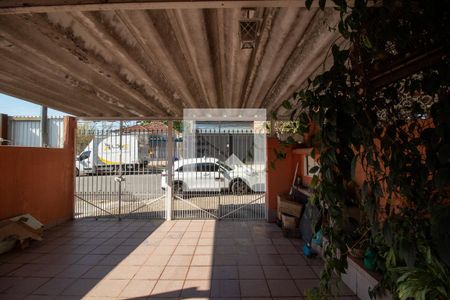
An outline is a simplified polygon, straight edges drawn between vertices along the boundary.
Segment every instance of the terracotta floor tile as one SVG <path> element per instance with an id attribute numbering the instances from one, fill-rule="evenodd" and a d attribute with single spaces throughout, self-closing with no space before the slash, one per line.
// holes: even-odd
<path id="1" fill-rule="evenodd" d="M 81 258 L 77 263 L 77 264 L 82 265 L 94 265 L 98 263 L 105 258 L 105 255 L 102 255 L 98 254 L 94 255 L 88 254 Z"/>
<path id="2" fill-rule="evenodd" d="M 129 281 L 127 285 L 122 291 L 119 297 L 128 298 L 132 298 L 145 297 L 150 296 L 151 292 L 156 284 L 156 280 L 140 280 L 134 279 L 130 281 Z"/>
<path id="3" fill-rule="evenodd" d="M 224 298 L 230 299 L 232 297 L 240 297 L 241 294 L 239 286 L 239 280 L 212 280 L 211 283 L 211 297 Z"/>
<path id="4" fill-rule="evenodd" d="M 25 251 L 0 256 L 0 298 L 13 299 L 31 295 L 35 299 L 67 299 L 130 298 L 138 299 L 148 297 L 154 299 L 184 298 L 191 299 L 244 299 L 248 297 L 254 299 L 300 299 L 307 289 L 318 285 L 318 276 L 323 264 L 322 259 L 307 259 L 300 253 L 302 242 L 284 238 L 280 229 L 274 225 L 258 221 L 238 222 L 218 222 L 214 220 L 177 220 L 168 222 L 152 220 L 125 220 L 118 222 L 111 220 L 85 220 L 66 223 L 47 232 L 45 242 L 35 243 Z M 351 292 L 343 286 L 341 294 L 349 299 L 354 299 Z"/>
<path id="5" fill-rule="evenodd" d="M 255 254 L 239 254 L 236 259 L 238 265 L 253 265 L 253 266 L 261 264 L 259 258 L 258 260 L 258 256 Z"/>
<path id="6" fill-rule="evenodd" d="M 292 280 L 282 279 L 284 280 L 268 280 L 268 283 L 270 291 L 272 296 L 288 296 L 293 297 L 300 296 L 300 293 L 296 286 L 295 282 Z"/>
<path id="7" fill-rule="evenodd" d="M 214 246 L 215 244 L 215 240 L 212 238 L 200 238 L 198 242 L 198 246 Z"/>
<path id="8" fill-rule="evenodd" d="M 134 279 L 159 279 L 165 267 L 163 266 L 147 266 L 145 265 L 141 267 L 136 274 L 135 273 Z"/>
<path id="9" fill-rule="evenodd" d="M 128 266 L 124 265 L 126 266 L 118 266 L 112 269 L 108 274 L 108 278 L 111 279 L 132 279 L 136 273 L 137 273 L 140 268 L 139 266 Z"/>
<path id="10" fill-rule="evenodd" d="M 193 255 L 195 251 L 196 246 L 187 246 L 179 245 L 175 250 L 173 254 L 176 255 Z"/>
<path id="11" fill-rule="evenodd" d="M 118 297 L 127 285 L 129 281 L 130 280 L 117 279 L 119 280 L 106 279 L 101 281 L 87 294 L 87 296 L 96 297 L 110 297 L 108 298 Z"/>
<path id="12" fill-rule="evenodd" d="M 285 266 L 263 266 L 263 268 L 266 279 L 292 279 L 290 274 Z"/>
<path id="13" fill-rule="evenodd" d="M 213 255 L 194 255 L 191 262 L 191 266 L 209 266 L 213 265 L 213 261 L 214 257 Z"/>
<path id="14" fill-rule="evenodd" d="M 63 291 L 62 290 L 62 295 L 77 296 L 83 296 L 85 295 L 98 284 L 98 279 L 77 279 L 67 288 Z"/>
<path id="15" fill-rule="evenodd" d="M 152 254 L 155 255 L 172 255 L 175 250 L 177 246 L 175 245 L 166 245 L 168 246 L 158 245 L 160 246 L 156 247 Z"/>
<path id="16" fill-rule="evenodd" d="M 58 274 L 57 276 L 61 278 L 78 278 L 82 276 L 85 273 L 93 267 L 89 265 L 71 265 Z"/>
<path id="17" fill-rule="evenodd" d="M 196 247 L 195 254 L 196 255 L 210 255 L 214 254 L 214 246 L 211 245 L 207 246 L 203 246 L 199 245 Z"/>
<path id="18" fill-rule="evenodd" d="M 289 273 L 290 273 L 293 279 L 317 279 L 318 277 L 311 267 L 307 266 L 288 266 Z"/>
<path id="19" fill-rule="evenodd" d="M 278 254 L 278 252 L 276 248 L 272 245 L 259 245 L 256 249 L 258 254 Z"/>
<path id="20" fill-rule="evenodd" d="M 15 277 L 0 277 L 0 293 L 2 293 L 4 292 L 11 287 L 12 287 L 17 280 L 17 278 Z"/>
<path id="21" fill-rule="evenodd" d="M 168 298 L 172 297 L 177 298 L 180 296 L 183 286 L 184 282 L 183 280 L 159 280 L 156 284 L 154 288 L 151 293 L 151 298 L 155 297 L 164 298 Z"/>
<path id="22" fill-rule="evenodd" d="M 186 277 L 189 267 L 177 266 L 167 266 L 161 275 L 161 280 L 170 280 L 174 279 L 179 280 L 184 280 Z"/>
<path id="23" fill-rule="evenodd" d="M 99 265 L 113 266 L 117 265 L 124 260 L 127 256 L 123 254 L 110 254 L 105 256 L 104 257 L 99 263 L 98 261 L 97 265 Z"/>
<path id="24" fill-rule="evenodd" d="M 197 243 L 201 233 L 201 229 L 197 230 L 189 231 L 191 230 L 189 230 L 184 233 L 183 238 L 184 239 L 195 239 Z"/>
<path id="25" fill-rule="evenodd" d="M 204 280 L 213 278 L 212 277 L 212 266 L 191 266 L 188 272 L 186 279 L 193 280 L 197 280 L 204 279 Z"/>
<path id="26" fill-rule="evenodd" d="M 226 254 L 218 255 L 220 254 L 215 254 L 214 257 L 214 265 L 223 266 L 228 266 L 237 265 L 237 257 L 236 255 Z"/>
<path id="27" fill-rule="evenodd" d="M 236 266 L 214 266 L 212 272 L 213 270 L 213 279 L 238 279 L 238 270 Z"/>
<path id="28" fill-rule="evenodd" d="M 83 278 L 88 278 L 97 279 L 101 279 L 105 277 L 111 272 L 113 268 L 110 266 L 94 266 L 91 268 L 80 277 Z"/>
<path id="29" fill-rule="evenodd" d="M 295 283 L 298 289 L 304 297 L 305 295 L 306 297 L 307 290 L 319 286 L 319 279 L 302 279 L 298 280 L 295 280 Z"/>
<path id="30" fill-rule="evenodd" d="M 201 298 L 208 299 L 210 298 L 211 290 L 211 282 L 208 280 L 186 280 L 184 284 L 181 296 L 182 299 L 197 299 Z"/>
<path id="31" fill-rule="evenodd" d="M 167 265 L 168 261 L 170 260 L 171 256 L 167 255 L 156 255 L 154 254 L 150 256 L 144 264 L 144 265 L 157 266 L 163 266 Z"/>
<path id="32" fill-rule="evenodd" d="M 302 255 L 298 254 L 296 255 L 286 254 L 282 254 L 281 256 L 283 261 L 286 266 L 292 266 L 307 265 L 307 263 L 305 259 Z"/>
<path id="33" fill-rule="evenodd" d="M 27 278 L 23 278 L 15 280 L 11 286 L 5 290 L 3 292 L 7 294 L 14 295 L 28 295 L 35 291 L 37 289 L 48 281 L 49 281 L 49 278 L 41 278 L 29 277 Z"/>
<path id="34" fill-rule="evenodd" d="M 240 284 L 241 294 L 242 297 L 270 297 L 270 293 L 267 284 L 266 280 L 240 280 Z"/>
<path id="35" fill-rule="evenodd" d="M 50 280 L 33 292 L 33 294 L 46 295 L 51 295 L 55 296 L 60 294 L 61 293 L 76 280 L 72 278 L 54 278 Z"/>
<path id="36" fill-rule="evenodd" d="M 129 255 L 123 259 L 120 263 L 120 265 L 139 266 L 143 265 L 148 259 L 149 257 L 149 255 L 137 255 L 131 254 L 133 255 Z"/>
<path id="37" fill-rule="evenodd" d="M 280 266 L 284 265 L 284 263 L 282 257 L 279 255 L 275 255 L 266 254 L 262 255 L 259 255 L 259 259 L 262 266 Z"/>
<path id="38" fill-rule="evenodd" d="M 263 270 L 261 266 L 240 266 L 238 267 L 239 277 L 241 279 L 265 279 Z"/>
<path id="39" fill-rule="evenodd" d="M 166 265 L 171 266 L 189 266 L 191 262 L 192 258 L 192 256 L 186 255 L 173 255 L 169 260 L 168 264 Z"/>

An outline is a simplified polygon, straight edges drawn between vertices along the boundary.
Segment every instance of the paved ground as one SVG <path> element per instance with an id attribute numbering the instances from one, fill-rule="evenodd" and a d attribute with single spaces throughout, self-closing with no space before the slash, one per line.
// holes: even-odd
<path id="1" fill-rule="evenodd" d="M 232 219 L 245 219 L 243 220 L 265 219 L 265 194 L 253 194 L 244 195 L 192 195 L 181 198 L 175 198 L 173 202 L 173 217 L 179 219 L 209 219 L 222 217 Z M 135 218 L 165 218 L 165 194 L 155 194 L 123 193 L 120 206 L 122 215 Z M 117 215 L 119 212 L 119 201 L 118 193 L 76 193 L 75 211 L 77 218 L 106 216 Z"/>
<path id="2" fill-rule="evenodd" d="M 161 193 L 161 175 L 159 174 L 127 174 L 123 175 L 125 180 L 122 184 L 122 190 L 127 191 L 145 192 L 147 193 L 154 194 Z M 80 192 L 115 192 L 119 190 L 119 184 L 114 180 L 119 175 L 96 175 L 92 176 L 82 176 L 76 177 L 76 189 Z"/>
<path id="3" fill-rule="evenodd" d="M 317 285 L 321 264 L 320 259 L 305 259 L 300 252 L 302 244 L 299 240 L 283 238 L 280 230 L 277 226 L 263 222 L 245 222 L 188 220 L 172 221 L 125 220 L 121 222 L 106 220 L 101 221 L 79 220 L 56 227 L 45 234 L 44 241 L 22 251 L 0 256 L 0 299 L 95 299 L 99 298 L 108 299 L 120 298 L 125 299 L 166 298 L 179 299 L 208 299 L 212 298 L 233 299 L 251 298 L 256 299 L 302 299 L 307 289 Z M 344 285 L 341 289 L 342 299 L 357 299 Z"/>

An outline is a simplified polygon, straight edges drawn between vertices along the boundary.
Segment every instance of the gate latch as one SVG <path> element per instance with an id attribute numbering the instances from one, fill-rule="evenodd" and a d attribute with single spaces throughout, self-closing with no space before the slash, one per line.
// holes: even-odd
<path id="1" fill-rule="evenodd" d="M 117 176 L 119 177 L 115 177 L 114 180 L 117 182 L 121 182 L 125 181 L 125 178 L 122 176 Z"/>

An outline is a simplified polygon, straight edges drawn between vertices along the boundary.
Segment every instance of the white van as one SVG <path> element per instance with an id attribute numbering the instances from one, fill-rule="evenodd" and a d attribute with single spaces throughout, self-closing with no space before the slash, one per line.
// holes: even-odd
<path id="1" fill-rule="evenodd" d="M 122 135 L 122 139 L 120 139 L 120 135 L 112 135 L 105 138 L 94 137 L 87 147 L 76 157 L 76 169 L 77 175 L 84 174 L 92 174 L 104 172 L 111 172 L 119 170 L 120 166 L 125 170 L 131 171 L 148 164 L 148 159 L 149 145 L 146 140 L 147 136 L 141 136 L 129 134 L 127 135 Z"/>

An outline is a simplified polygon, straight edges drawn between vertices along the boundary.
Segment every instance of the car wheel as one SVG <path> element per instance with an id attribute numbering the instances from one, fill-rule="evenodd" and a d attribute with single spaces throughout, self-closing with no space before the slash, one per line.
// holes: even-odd
<path id="1" fill-rule="evenodd" d="M 247 193 L 248 191 L 248 187 L 247 185 L 244 181 L 240 180 L 236 180 L 231 186 L 231 190 L 233 194 L 238 195 L 242 195 Z"/>
<path id="2" fill-rule="evenodd" d="M 183 183 L 181 182 L 175 182 L 173 185 L 173 191 L 174 195 L 178 196 L 182 196 L 183 192 Z"/>
<path id="3" fill-rule="evenodd" d="M 76 168 L 76 176 L 79 176 L 79 172 L 80 173 L 78 168 Z"/>

